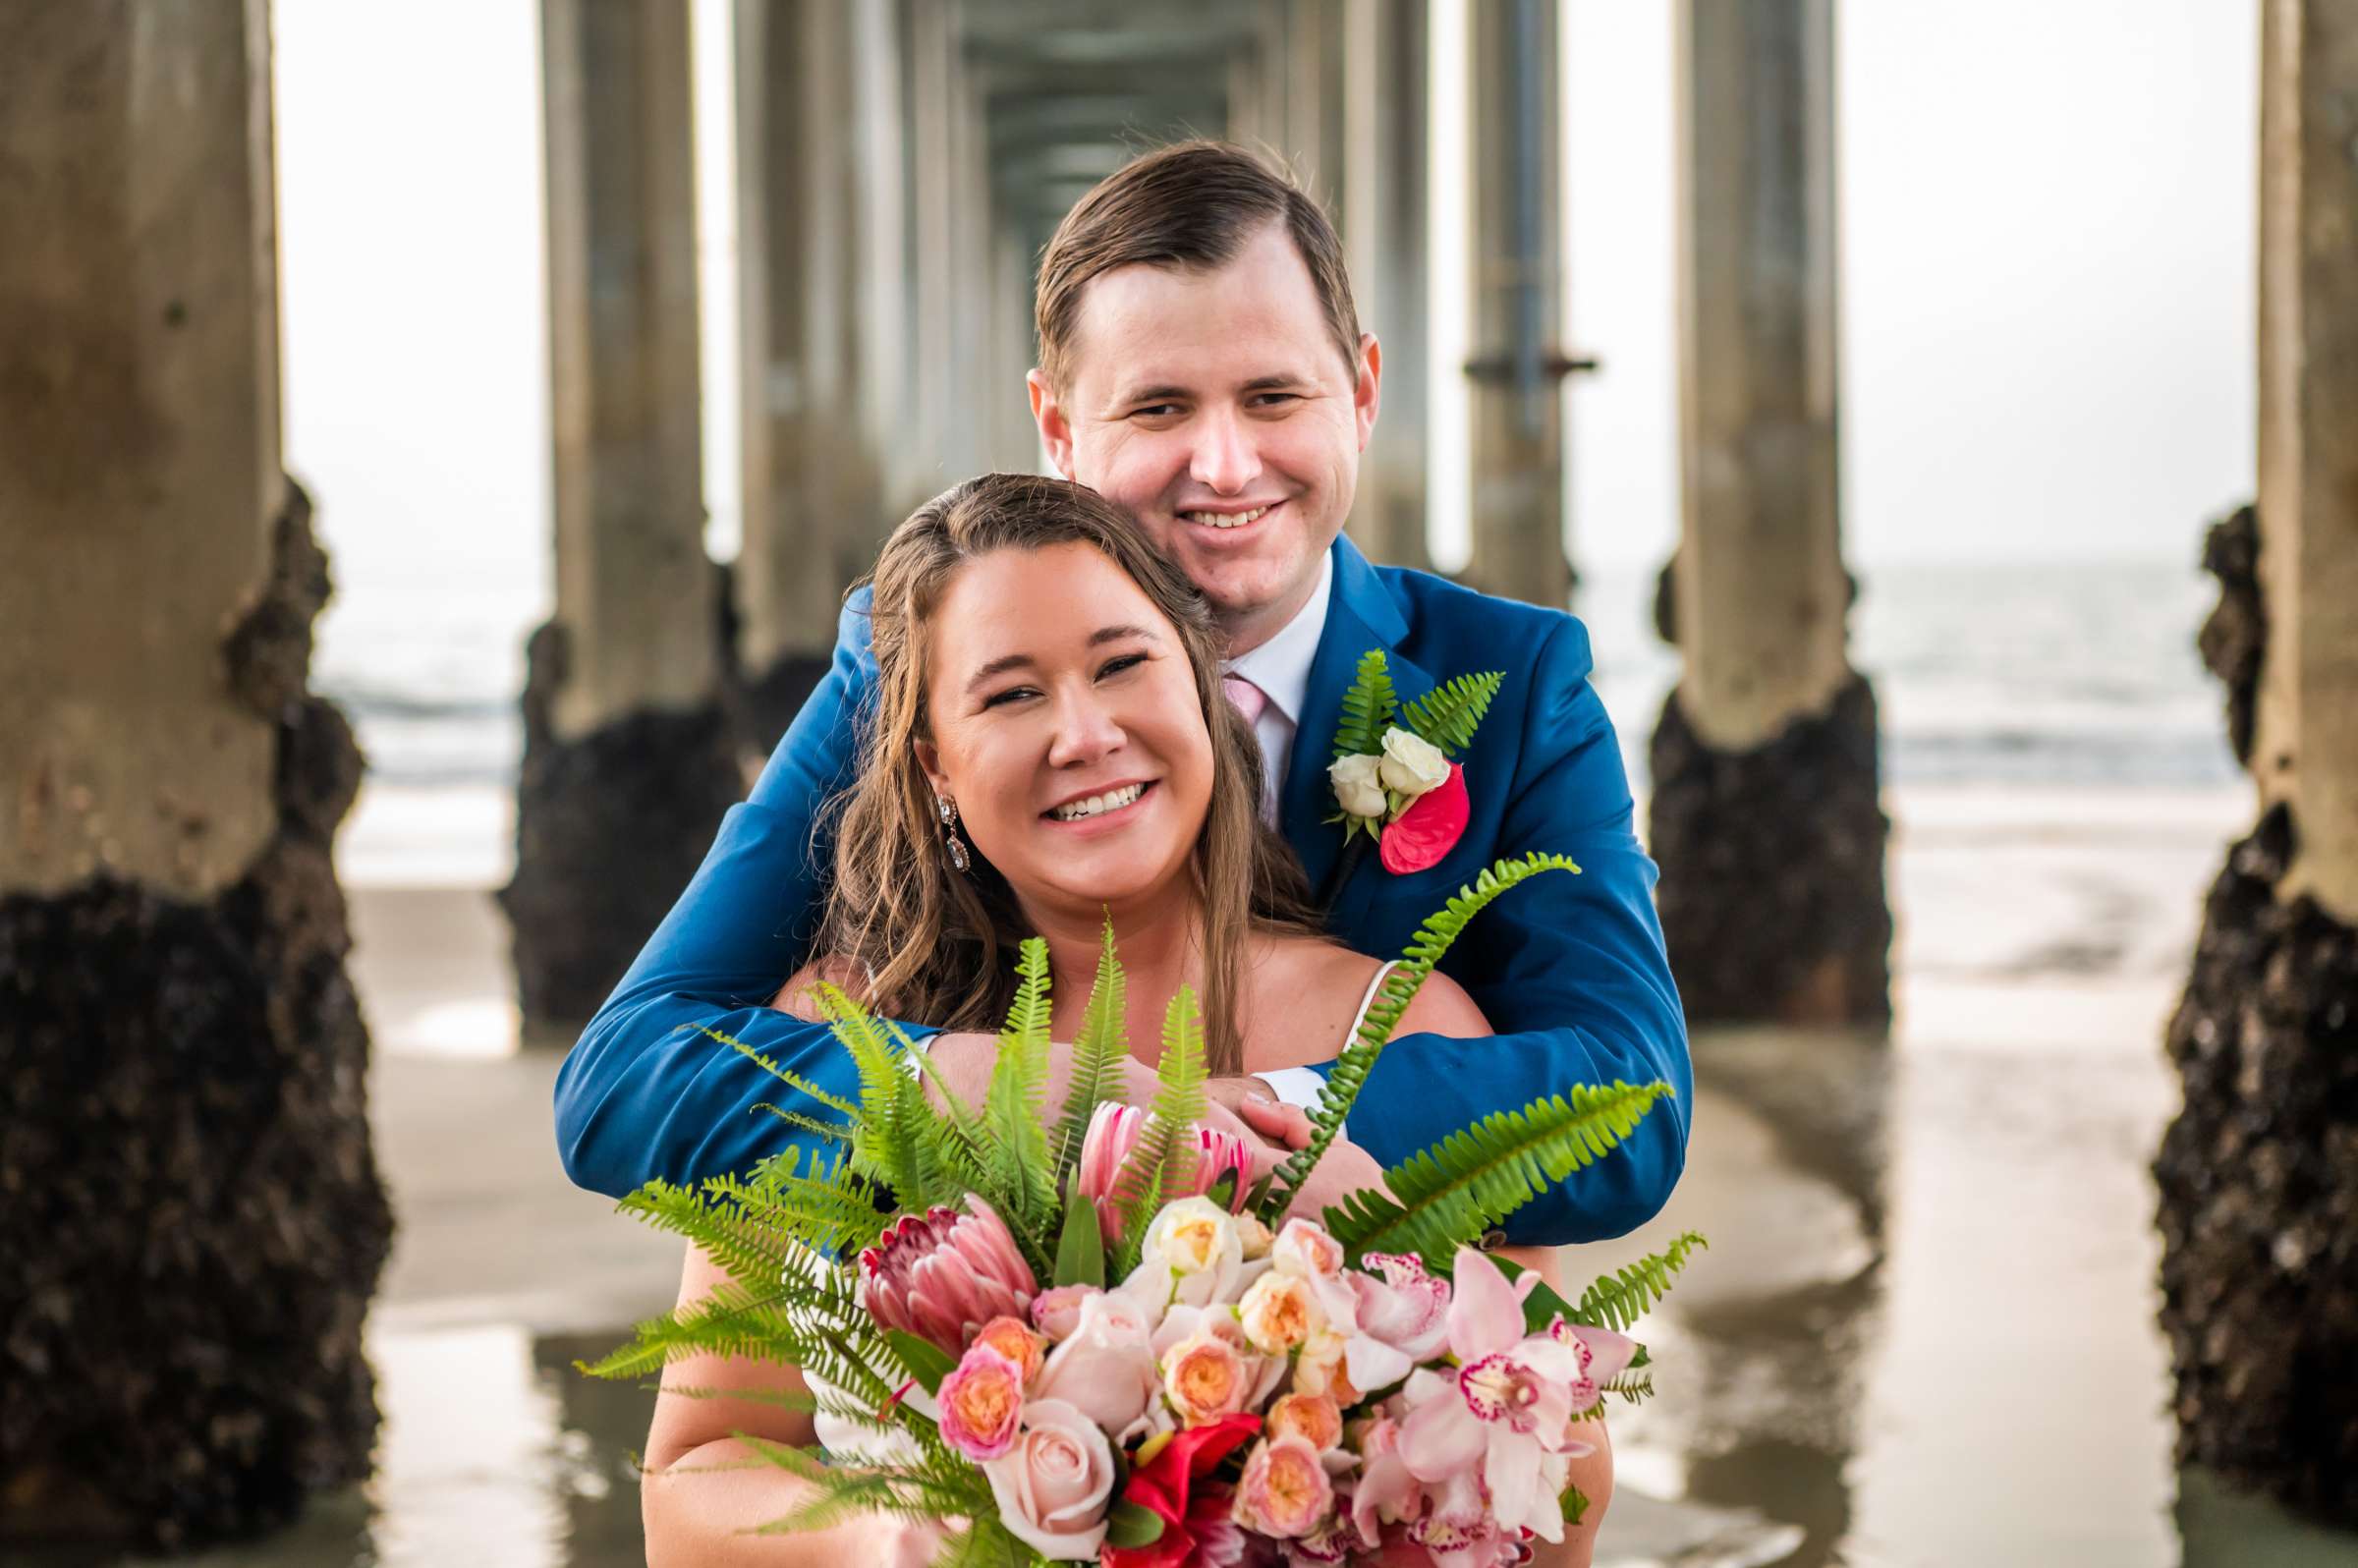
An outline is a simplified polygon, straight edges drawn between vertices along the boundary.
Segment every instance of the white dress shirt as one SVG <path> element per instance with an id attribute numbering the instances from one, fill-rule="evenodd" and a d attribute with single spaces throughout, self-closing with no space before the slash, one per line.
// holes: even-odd
<path id="1" fill-rule="evenodd" d="M 1299 612 L 1269 640 L 1227 662 L 1222 671 L 1251 681 L 1267 699 L 1254 725 L 1263 759 L 1262 819 L 1271 826 L 1277 824 L 1277 808 L 1307 698 L 1307 689 L 1326 618 L 1332 589 L 1333 562 L 1331 549 L 1322 557 L 1317 587 Z M 1319 1097 L 1325 1080 L 1309 1066 L 1268 1070 L 1259 1074 L 1283 1102 L 1309 1110 Z"/>

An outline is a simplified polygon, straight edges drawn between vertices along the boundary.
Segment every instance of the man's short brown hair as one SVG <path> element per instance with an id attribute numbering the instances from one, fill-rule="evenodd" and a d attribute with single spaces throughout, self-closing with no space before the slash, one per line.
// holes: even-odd
<path id="1" fill-rule="evenodd" d="M 1089 282 L 1113 269 L 1141 263 L 1176 269 L 1208 270 L 1229 264 L 1269 222 L 1282 220 L 1307 267 L 1333 342 L 1356 376 L 1361 332 L 1338 236 L 1324 212 L 1282 167 L 1240 145 L 1198 139 L 1161 147 L 1138 156 L 1095 187 L 1066 214 L 1042 254 L 1035 289 L 1041 370 L 1058 389 L 1068 388 L 1082 299 Z"/>

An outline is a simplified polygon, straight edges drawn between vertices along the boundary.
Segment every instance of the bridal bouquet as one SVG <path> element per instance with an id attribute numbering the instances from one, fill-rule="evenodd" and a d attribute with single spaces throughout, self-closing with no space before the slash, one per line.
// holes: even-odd
<path id="1" fill-rule="evenodd" d="M 1198 1010 L 1185 988 L 1168 1005 L 1154 1104 L 1120 1104 L 1125 981 L 1107 929 L 1064 1104 L 1048 1116 L 1048 965 L 1043 942 L 1024 944 L 1020 982 L 982 1106 L 927 1097 L 927 1061 L 894 1026 L 823 985 L 820 1005 L 860 1070 L 859 1101 L 834 1096 L 764 1060 L 763 1065 L 839 1120 L 774 1110 L 836 1151 L 808 1171 L 793 1152 L 695 1190 L 650 1183 L 623 1206 L 704 1247 L 731 1278 L 705 1302 L 640 1325 L 635 1342 L 585 1371 L 637 1377 L 690 1352 L 755 1357 L 802 1368 L 820 1451 L 744 1438 L 757 1457 L 810 1482 L 810 1495 L 771 1531 L 821 1529 L 867 1511 L 952 1522 L 945 1564 L 1097 1561 L 1109 1568 L 1375 1562 L 1388 1549 L 1417 1546 L 1446 1568 L 1519 1562 L 1527 1540 L 1558 1539 L 1587 1503 L 1566 1482 L 1579 1423 L 1608 1395 L 1649 1393 L 1646 1352 L 1622 1332 L 1664 1290 L 1699 1236 L 1600 1280 L 1575 1304 L 1470 1245 L 1508 1211 L 1626 1139 L 1666 1085 L 1589 1087 L 1482 1119 L 1317 1218 L 1286 1215 L 1420 983 L 1476 912 L 1523 879 L 1572 864 L 1544 855 L 1498 863 L 1425 924 L 1334 1070 L 1307 1146 L 1258 1184 L 1239 1141 L 1204 1128 L 1206 1072 Z"/>

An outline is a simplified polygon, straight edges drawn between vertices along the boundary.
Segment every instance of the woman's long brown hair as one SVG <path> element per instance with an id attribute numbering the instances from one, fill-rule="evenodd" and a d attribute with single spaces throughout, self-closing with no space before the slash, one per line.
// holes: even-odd
<path id="1" fill-rule="evenodd" d="M 1258 820 L 1262 764 L 1255 735 L 1219 686 L 1221 644 L 1201 592 L 1120 510 L 1085 486 L 1037 476 L 993 474 L 968 480 L 923 506 L 892 532 L 871 575 L 875 702 L 863 730 L 859 780 L 841 800 L 832 892 L 815 950 L 865 973 L 867 1001 L 885 1014 L 957 1030 L 995 1030 L 1015 996 L 1014 950 L 1027 934 L 1016 899 L 1001 874 L 976 852 L 970 872 L 957 871 L 945 851 L 932 789 L 918 760 L 914 742 L 929 739 L 927 626 L 963 565 L 997 551 L 1078 542 L 1096 548 L 1128 575 L 1174 627 L 1191 665 L 1212 747 L 1209 804 L 1190 861 L 1203 908 L 1204 1008 L 1207 1066 L 1217 1076 L 1241 1071 L 1242 1037 L 1237 1017 L 1247 937 L 1255 931 L 1316 932 L 1306 876 L 1288 847 Z"/>

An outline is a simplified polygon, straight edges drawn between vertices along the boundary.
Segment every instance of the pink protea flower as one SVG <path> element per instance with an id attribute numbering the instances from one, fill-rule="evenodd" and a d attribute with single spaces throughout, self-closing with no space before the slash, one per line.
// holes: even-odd
<path id="1" fill-rule="evenodd" d="M 1574 1444 L 1568 1428 L 1583 1407 L 1574 1402 L 1574 1388 L 1600 1362 L 1579 1340 L 1525 1334 L 1521 1293 L 1485 1254 L 1462 1247 L 1454 1260 L 1455 1288 L 1447 1318 L 1449 1350 L 1460 1365 L 1444 1373 L 1420 1369 L 1403 1391 L 1409 1407 L 1399 1438 L 1400 1454 L 1417 1480 L 1451 1489 L 1433 1492 L 1435 1516 L 1445 1512 L 1437 1499 L 1445 1495 L 1465 1500 L 1467 1482 L 1478 1482 L 1489 1516 L 1509 1533 L 1525 1530 L 1552 1542 L 1562 1538 L 1562 1521 L 1556 1494 L 1544 1482 Z M 1446 1520 L 1433 1530 L 1456 1529 Z"/>
<path id="2" fill-rule="evenodd" d="M 861 1253 L 860 1304 L 885 1328 L 906 1331 L 934 1344 L 951 1357 L 961 1357 L 972 1334 L 997 1316 L 1024 1316 L 1039 1287 L 1003 1221 L 982 1199 L 969 1194 L 964 1212 L 937 1206 L 924 1216 L 906 1215 L 883 1233 L 878 1244 Z"/>
<path id="3" fill-rule="evenodd" d="M 1086 1134 L 1077 1171 L 1080 1194 L 1100 1202 L 1100 1219 L 1110 1239 L 1116 1220 L 1107 1201 L 1118 1197 L 1122 1168 L 1136 1148 L 1151 1113 L 1144 1109 L 1108 1101 L 1097 1104 Z M 1242 1138 L 1198 1126 L 1194 1130 L 1198 1155 L 1193 1183 L 1175 1197 L 1207 1196 L 1224 1176 L 1233 1171 L 1236 1179 L 1229 1205 L 1231 1213 L 1243 1211 L 1253 1179 L 1251 1153 Z"/>

